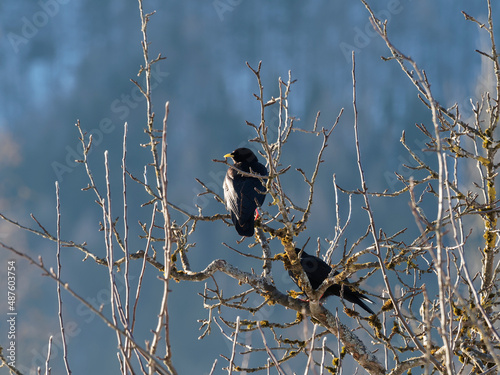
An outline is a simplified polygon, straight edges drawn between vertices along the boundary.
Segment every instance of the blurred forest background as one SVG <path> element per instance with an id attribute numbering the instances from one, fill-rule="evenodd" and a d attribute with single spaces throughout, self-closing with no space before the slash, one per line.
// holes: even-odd
<path id="1" fill-rule="evenodd" d="M 203 190 L 194 178 L 199 178 L 220 195 L 226 167 L 211 161 L 247 144 L 253 133 L 244 121 L 259 122 L 259 106 L 252 94 L 258 90 L 254 77 L 244 62 L 256 67 L 260 59 L 266 97 L 278 96 L 278 77 L 297 79 L 290 98 L 290 112 L 300 120 L 297 127 L 312 128 L 317 111 L 321 111 L 319 126 L 331 127 L 341 108 L 346 109 L 326 148 L 310 222 L 300 247 L 309 235 L 313 240 L 332 237 L 335 211 L 331 174 L 342 188 L 355 189 L 359 186 L 352 127 L 351 49 L 356 51 L 357 89 L 361 148 L 369 191 L 394 191 L 400 187 L 393 172 L 409 174 L 401 165 L 412 163 L 398 140 L 405 129 L 407 144 L 421 150 L 424 138 L 413 124 L 430 122 L 429 115 L 397 63 L 381 61 L 388 53 L 382 40 L 372 31 L 366 10 L 360 2 L 339 0 L 314 2 L 290 1 L 144 1 L 145 12 L 156 11 L 149 24 L 150 56 L 164 55 L 167 59 L 153 66 L 153 96 L 157 122 L 162 120 L 164 101 L 170 101 L 168 138 L 169 166 L 169 200 L 194 214 L 196 203 L 204 208 L 204 214 L 225 213 L 224 206 L 210 198 L 196 196 Z M 149 141 L 143 131 L 146 118 L 144 99 L 132 82 L 143 62 L 137 1 L 8 0 L 0 2 L 0 212 L 24 225 L 37 227 L 29 216 L 31 212 L 50 232 L 55 233 L 55 180 L 61 184 L 62 238 L 87 243 L 94 253 L 104 257 L 103 237 L 97 233 L 102 214 L 91 192 L 80 191 L 88 182 L 82 166 L 73 162 L 82 155 L 75 121 L 95 137 L 90 160 L 97 182 L 103 185 L 103 152 L 109 149 L 111 165 L 116 166 L 116 199 L 120 201 L 123 124 L 128 121 L 128 168 L 139 177 L 151 154 L 138 143 Z M 435 97 L 445 106 L 461 103 L 464 121 L 473 113 L 464 111 L 470 98 L 477 100 L 489 80 L 482 73 L 484 59 L 473 50 L 480 49 L 488 36 L 461 15 L 462 10 L 484 22 L 487 10 L 484 1 L 389 0 L 371 3 L 379 18 L 388 20 L 388 30 L 393 42 L 426 70 Z M 49 335 L 59 336 L 55 282 L 45 278 L 25 261 L 18 260 L 18 367 L 27 373 L 44 364 Z M 218 331 L 199 341 L 198 319 L 206 318 L 200 295 L 205 283 L 172 283 L 169 301 L 171 322 L 182 321 L 171 326 L 174 365 L 181 374 L 208 374 L 215 357 L 230 354 L 230 344 Z M 74 323 L 74 333 L 69 340 L 69 360 L 77 373 L 107 373 L 116 368 L 116 340 L 113 334 L 102 337 L 103 322 L 63 292 L 65 321 Z M 102 267 L 89 260 L 82 264 L 83 254 L 75 249 L 62 249 L 62 279 L 71 280 L 72 287 L 96 306 L 109 302 L 108 277 Z M 192 268 L 197 271 L 216 258 L 239 259 L 220 243 L 234 244 L 238 237 L 233 229 L 221 223 L 200 223 L 191 240 L 198 244 L 191 250 Z M 48 266 L 55 263 L 55 244 L 21 231 L 0 220 L 0 240 L 34 256 L 41 255 Z M 372 201 L 378 224 L 390 233 L 407 226 L 409 237 L 418 230 L 405 200 L 399 205 L 380 199 Z M 321 140 L 294 132 L 286 146 L 282 161 L 311 172 Z M 151 212 L 138 207 L 148 199 L 142 188 L 130 182 L 129 201 L 131 252 L 141 249 L 139 220 L 147 223 Z M 151 267 L 145 287 L 150 289 L 141 299 L 142 309 L 158 312 L 160 284 L 156 282 L 158 274 Z M 368 222 L 359 198 L 353 200 L 353 222 L 347 234 L 349 244 L 366 231 Z M 298 172 L 289 173 L 287 191 L 296 197 L 308 191 Z M 53 373 L 62 372 L 61 349 L 53 346 Z M 13 257 L 1 250 L 0 278 L 4 284 L 7 260 Z M 276 279 L 282 275 L 282 288 L 294 288 L 285 271 L 276 269 Z M 379 293 L 383 284 L 362 286 L 369 292 Z M 267 311 L 275 319 L 284 309 L 277 307 Z M 331 309 L 341 306 L 337 299 L 326 302 Z M 341 207 L 347 214 L 347 198 L 342 196 Z M 5 326 L 0 324 L 0 343 L 3 343 Z M 147 329 L 152 321 L 138 321 Z M 239 248 L 248 252 L 248 240 Z M 234 281 L 221 276 L 221 283 Z"/>

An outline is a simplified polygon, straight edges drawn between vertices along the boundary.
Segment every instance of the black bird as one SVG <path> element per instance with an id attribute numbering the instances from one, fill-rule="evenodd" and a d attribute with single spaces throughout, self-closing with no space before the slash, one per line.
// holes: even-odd
<path id="1" fill-rule="evenodd" d="M 310 255 L 303 251 L 301 257 L 300 261 L 303 269 L 306 274 L 313 289 L 316 290 L 329 275 L 332 269 L 328 264 L 318 257 Z M 358 305 L 370 314 L 375 314 L 363 301 L 370 303 L 374 303 L 373 301 L 351 287 L 346 285 L 332 284 L 321 297 L 322 300 L 331 295 L 342 296 L 345 300 Z M 297 285 L 297 280 L 289 270 L 289 274 Z M 301 249 L 295 248 L 297 255 L 300 254 Z M 333 276 L 337 275 L 339 272 L 335 271 Z M 346 278 L 344 282 L 349 282 Z"/>
<path id="2" fill-rule="evenodd" d="M 255 211 L 257 207 L 262 205 L 265 199 L 265 194 L 266 188 L 259 178 L 243 175 L 232 168 L 228 168 L 223 184 L 225 207 L 230 211 L 233 224 L 240 235 L 250 237 L 254 235 L 254 229 Z M 268 172 L 265 166 L 259 162 L 254 153 L 249 148 L 238 148 L 231 153 L 223 156 L 230 157 L 234 160 L 234 167 L 244 172 L 255 174 L 263 176 L 267 176 Z"/>

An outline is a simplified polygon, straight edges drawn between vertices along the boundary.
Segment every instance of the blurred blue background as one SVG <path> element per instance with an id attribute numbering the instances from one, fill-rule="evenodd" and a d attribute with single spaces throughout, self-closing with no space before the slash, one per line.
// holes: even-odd
<path id="1" fill-rule="evenodd" d="M 255 136 L 245 121 L 259 123 L 256 80 L 244 62 L 256 67 L 260 60 L 266 98 L 278 95 L 278 76 L 286 80 L 290 69 L 295 80 L 290 97 L 290 113 L 299 119 L 295 126 L 311 130 L 317 111 L 321 111 L 319 127 L 331 127 L 341 108 L 346 108 L 325 153 L 308 230 L 297 241 L 301 246 L 309 236 L 313 241 L 333 238 L 335 219 L 332 173 L 341 187 L 355 190 L 359 185 L 353 136 L 351 50 L 356 51 L 357 85 L 360 138 L 369 191 L 399 190 L 393 171 L 410 175 L 401 165 L 412 162 L 398 140 L 405 129 L 409 145 L 420 150 L 426 138 L 414 127 L 415 122 L 430 125 L 430 115 L 396 62 L 383 62 L 379 56 L 389 56 L 384 44 L 372 31 L 366 10 L 360 2 L 335 0 L 326 2 L 217 0 L 184 2 L 144 0 L 145 12 L 156 11 L 148 26 L 151 59 L 160 53 L 168 59 L 153 66 L 153 100 L 157 128 L 162 122 L 165 101 L 171 101 L 168 125 L 169 200 L 192 213 L 198 203 L 207 215 L 224 211 L 224 207 L 208 196 L 197 197 L 202 190 L 195 180 L 196 176 L 220 194 L 225 167 L 213 162 Z M 151 153 L 138 144 L 147 142 L 145 101 L 132 82 L 143 62 L 138 4 L 134 1 L 11 0 L 0 3 L 0 175 L 0 212 L 22 224 L 36 228 L 30 213 L 55 235 L 55 180 L 61 184 L 62 238 L 86 244 L 97 256 L 106 256 L 102 232 L 98 232 L 102 214 L 91 191 L 80 191 L 89 182 L 82 165 L 73 163 L 81 151 L 75 121 L 95 137 L 90 163 L 99 188 L 104 192 L 103 153 L 108 149 L 113 172 L 114 216 L 121 216 L 121 168 L 123 124 L 128 123 L 128 169 L 140 178 Z M 473 50 L 487 48 L 487 35 L 462 17 L 462 10 L 485 22 L 487 12 L 485 1 L 394 0 L 371 2 L 376 14 L 387 21 L 391 41 L 426 70 L 436 99 L 447 107 L 459 102 L 463 120 L 470 118 L 469 99 L 477 100 L 489 81 L 484 70 L 490 66 Z M 170 309 L 173 361 L 180 374 L 208 374 L 214 360 L 218 357 L 217 374 L 226 363 L 218 354 L 230 355 L 231 346 L 215 327 L 213 333 L 201 341 L 198 320 L 209 316 L 202 306 L 203 283 L 171 283 Z M 59 337 L 56 285 L 24 260 L 18 260 L 18 367 L 29 374 L 45 364 L 48 336 Z M 116 337 L 101 321 L 63 291 L 65 319 L 69 328 L 69 361 L 75 373 L 117 373 Z M 238 246 L 236 232 L 222 223 L 200 223 L 190 240 L 197 244 L 189 253 L 193 270 L 203 269 L 212 259 L 225 258 L 248 271 L 261 265 L 235 255 L 220 244 L 224 241 L 250 253 L 249 240 Z M 109 313 L 106 269 L 88 260 L 82 264 L 83 254 L 75 249 L 62 249 L 62 278 L 84 297 Z M 292 134 L 283 154 L 283 164 L 293 167 L 285 178 L 287 190 L 299 206 L 306 206 L 307 188 L 294 168 L 302 168 L 310 177 L 322 139 L 297 132 Z M 409 241 L 418 232 L 405 199 L 396 200 L 380 199 L 373 201 L 378 226 L 390 234 L 406 226 Z M 137 341 L 150 340 L 161 298 L 161 283 L 156 270 L 148 266 L 140 308 Z M 0 220 L 0 240 L 34 256 L 42 255 L 45 265 L 55 266 L 55 245 Z M 144 248 L 138 221 L 148 222 L 152 209 L 138 207 L 149 199 L 141 187 L 129 181 L 129 205 L 131 252 Z M 366 230 L 368 223 L 359 198 L 353 200 L 353 221 L 346 236 L 348 247 Z M 263 310 L 256 318 L 291 322 L 296 315 L 276 305 Z M 294 287 L 279 264 L 274 269 L 276 283 L 284 290 Z M 53 373 L 63 373 L 61 347 L 53 343 Z M 375 280 L 363 288 L 372 293 L 382 293 L 382 283 Z M 341 218 L 347 218 L 347 197 L 341 196 Z M 231 279 L 217 274 L 218 285 L 231 287 Z M 140 264 L 135 261 L 131 271 L 136 283 Z M 5 325 L 1 324 L 0 344 L 5 347 Z M 326 304 L 333 309 L 341 306 L 334 298 Z M 181 224 L 184 218 L 174 211 L 173 217 Z M 274 254 L 282 251 L 278 243 L 273 243 Z M 14 258 L 1 250 L 1 260 Z M 292 370 L 302 372 L 306 360 Z M 253 344 L 260 347 L 260 338 L 253 335 Z M 340 312 L 347 324 L 355 323 Z M 332 348 L 337 349 L 335 338 L 330 338 Z"/>

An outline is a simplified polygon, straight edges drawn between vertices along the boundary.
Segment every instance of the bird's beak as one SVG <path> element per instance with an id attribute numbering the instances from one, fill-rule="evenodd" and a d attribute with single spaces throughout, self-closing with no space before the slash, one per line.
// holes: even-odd
<path id="1" fill-rule="evenodd" d="M 233 157 L 233 154 L 231 153 L 229 153 L 223 156 L 226 158 L 229 157 Z"/>

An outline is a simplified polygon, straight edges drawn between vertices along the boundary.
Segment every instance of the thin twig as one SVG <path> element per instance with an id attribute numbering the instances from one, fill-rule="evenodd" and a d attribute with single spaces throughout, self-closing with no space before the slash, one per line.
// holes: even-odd
<path id="1" fill-rule="evenodd" d="M 53 337 L 52 334 L 49 338 L 49 340 L 47 350 L 47 355 L 45 365 L 45 375 L 50 375 L 51 373 L 51 369 L 49 365 L 51 355 L 52 341 Z"/>
<path id="2" fill-rule="evenodd" d="M 124 273 L 125 295 L 125 319 L 130 325 L 130 295 L 129 272 L 129 259 L 128 236 L 128 210 L 127 199 L 126 166 L 127 142 L 127 137 L 128 125 L 126 121 L 124 124 L 123 146 L 122 167 L 122 177 L 123 199 L 123 223 L 124 227 L 123 242 L 125 265 Z M 127 339 L 124 346 L 127 357 L 130 357 L 130 347 L 129 342 Z"/>
<path id="3" fill-rule="evenodd" d="M 59 322 L 61 334 L 61 338 L 63 349 L 63 359 L 65 366 L 67 374 L 70 375 L 71 371 L 69 365 L 67 354 L 67 345 L 62 312 L 63 306 L 60 288 L 60 284 L 56 283 L 57 294 L 58 300 L 58 312 Z M 61 266 L 60 255 L 61 245 L 60 238 L 61 224 L 60 203 L 59 188 L 59 184 L 56 180 L 55 184 L 56 190 L 56 199 L 57 221 L 57 249 L 56 253 L 57 271 L 57 278 L 61 279 Z"/>
<path id="4" fill-rule="evenodd" d="M 236 348 L 237 338 L 239 332 L 240 326 L 240 317 L 238 314 L 236 321 L 236 327 L 234 332 L 233 333 L 234 337 L 233 338 L 233 344 L 228 369 L 228 375 L 232 375 L 232 371 L 234 366 L 234 361 L 236 352 Z"/>
<path id="5" fill-rule="evenodd" d="M 150 350 L 151 355 L 155 353 L 159 340 L 162 327 L 165 329 L 165 354 L 164 361 L 172 374 L 177 375 L 176 371 L 172 363 L 172 356 L 170 343 L 169 330 L 168 298 L 169 290 L 168 286 L 172 269 L 171 264 L 171 242 L 172 238 L 171 231 L 171 223 L 168 209 L 167 192 L 168 183 L 167 174 L 167 124 L 169 108 L 169 102 L 165 103 L 165 115 L 163 123 L 162 142 L 160 173 L 162 210 L 164 221 L 163 227 L 165 240 L 163 249 L 164 255 L 164 267 L 163 290 L 163 295 L 158 320 L 157 326 L 154 332 L 153 339 Z"/>
<path id="6" fill-rule="evenodd" d="M 313 360 L 314 344 L 316 333 L 316 329 L 317 331 L 318 324 L 314 324 L 312 335 L 310 340 L 311 342 L 311 346 L 310 346 L 308 358 L 304 375 L 308 375 L 312 360 Z"/>
<path id="7" fill-rule="evenodd" d="M 154 226 L 156 210 L 157 210 L 157 202 L 155 202 L 153 207 L 150 227 L 148 233 L 148 238 L 145 249 L 139 277 L 135 296 L 135 300 L 133 308 L 132 320 L 131 327 L 131 332 L 133 333 L 136 320 L 136 311 L 138 304 L 144 276 L 145 272 L 148 255 L 148 251 L 150 247 L 152 232 Z"/>
<path id="8" fill-rule="evenodd" d="M 210 372 L 209 375 L 213 375 L 214 372 L 216 368 L 217 360 L 218 359 L 215 359 Z"/>
<path id="9" fill-rule="evenodd" d="M 285 375 L 278 361 L 272 352 L 267 344 L 267 342 L 263 331 L 261 327 L 260 322 L 257 322 L 257 326 L 260 332 L 262 337 L 263 343 L 270 358 L 273 362 L 275 367 L 280 375 Z"/>
<path id="10" fill-rule="evenodd" d="M 325 349 L 326 345 L 327 337 L 324 337 L 322 341 L 322 352 L 320 368 L 320 375 L 322 375 L 324 374 L 325 362 L 325 356 L 326 352 Z"/>
<path id="11" fill-rule="evenodd" d="M 106 256 L 108 267 L 108 272 L 110 288 L 110 301 L 111 313 L 114 325 L 118 326 L 117 310 L 120 303 L 119 298 L 119 294 L 116 290 L 116 284 L 113 266 L 114 262 L 113 230 L 114 223 L 111 214 L 111 191 L 109 171 L 108 152 L 107 149 L 104 153 L 105 163 L 105 176 L 107 191 L 107 207 L 106 205 L 106 201 L 102 198 L 101 205 L 103 212 L 103 221 L 106 252 Z M 127 357 L 125 351 L 122 340 L 122 336 L 117 332 L 116 333 L 118 348 L 122 356 L 122 361 L 125 362 Z M 124 362 L 121 366 L 125 367 Z"/>

